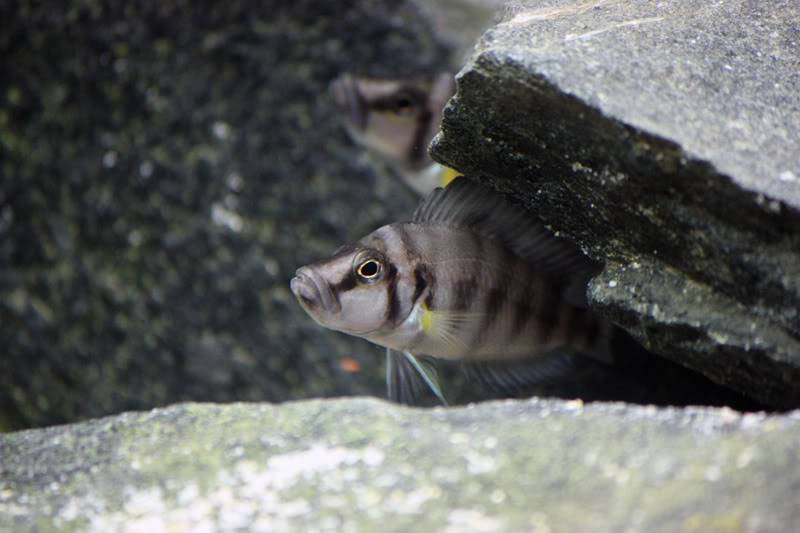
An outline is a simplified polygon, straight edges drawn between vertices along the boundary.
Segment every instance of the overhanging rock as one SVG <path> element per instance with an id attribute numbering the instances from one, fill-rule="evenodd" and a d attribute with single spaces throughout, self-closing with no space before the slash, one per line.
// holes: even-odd
<path id="1" fill-rule="evenodd" d="M 181 405 L 148 413 L 131 413 L 85 423 L 0 435 L 0 530 L 7 531 L 411 531 L 790 531 L 800 526 L 800 512 L 793 497 L 800 479 L 800 461 L 796 446 L 800 433 L 798 413 L 783 416 L 741 415 L 727 409 L 667 409 L 539 400 L 482 404 L 469 408 L 421 410 L 404 408 L 376 400 L 348 399 L 283 404 Z"/>
<path id="2" fill-rule="evenodd" d="M 800 406 L 800 175 L 800 5 L 791 1 L 760 3 L 737 1 L 711 4 L 699 1 L 625 2 L 575 2 L 519 3 L 507 11 L 504 21 L 486 33 L 459 77 L 458 93 L 446 110 L 443 131 L 432 146 L 433 157 L 515 196 L 558 233 L 574 240 L 591 256 L 606 263 L 605 271 L 590 284 L 590 301 L 655 352 L 700 371 L 714 380 L 776 407 Z"/>

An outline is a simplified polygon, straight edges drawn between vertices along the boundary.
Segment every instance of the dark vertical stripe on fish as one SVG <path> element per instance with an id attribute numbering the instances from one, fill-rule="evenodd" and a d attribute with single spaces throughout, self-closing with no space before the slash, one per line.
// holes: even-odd
<path id="1" fill-rule="evenodd" d="M 414 270 L 414 279 L 415 285 L 414 292 L 412 296 L 411 305 L 415 305 L 417 301 L 427 286 L 428 273 L 425 266 L 419 263 Z"/>
<path id="2" fill-rule="evenodd" d="M 436 277 L 432 275 L 429 281 L 428 288 L 428 292 L 427 296 L 425 300 L 425 305 L 428 310 L 435 310 L 433 304 L 436 292 Z"/>
<path id="3" fill-rule="evenodd" d="M 475 304 L 478 293 L 478 281 L 474 276 L 469 278 L 455 282 L 452 304 L 452 310 L 458 312 L 464 312 L 477 311 Z M 480 327 L 474 324 L 470 321 L 466 321 L 459 326 L 458 335 L 461 337 L 466 347 L 466 353 L 472 352 L 480 336 Z"/>
<path id="4" fill-rule="evenodd" d="M 391 325 L 394 325 L 400 313 L 400 301 L 397 292 L 397 281 L 398 283 L 397 268 L 390 263 L 387 275 L 388 280 L 387 291 L 387 307 L 384 322 Z"/>
<path id="5" fill-rule="evenodd" d="M 422 110 L 417 118 L 416 128 L 409 148 L 408 155 L 410 161 L 417 163 L 423 160 L 427 154 L 427 147 L 425 140 L 427 137 L 433 115 L 427 108 Z"/>
<path id="6" fill-rule="evenodd" d="M 534 275 L 525 285 L 515 302 L 511 338 L 514 339 L 523 333 L 527 325 L 533 321 L 531 325 L 536 331 L 536 342 L 545 343 L 557 321 L 559 300 L 551 289 L 551 285 L 542 276 Z"/>
<path id="7" fill-rule="evenodd" d="M 516 339 L 525 329 L 525 327 L 534 316 L 534 310 L 529 301 L 527 301 L 524 297 L 515 301 L 513 309 L 513 318 L 512 329 L 510 335 L 510 339 Z"/>
<path id="8" fill-rule="evenodd" d="M 471 277 L 466 279 L 455 282 L 454 287 L 454 293 L 453 306 L 452 310 L 462 312 L 470 310 L 478 288 L 477 280 L 473 277 Z"/>
<path id="9" fill-rule="evenodd" d="M 348 272 L 338 281 L 331 286 L 332 291 L 335 296 L 343 292 L 351 291 L 357 285 L 357 281 L 355 276 L 352 272 Z"/>
<path id="10" fill-rule="evenodd" d="M 478 328 L 478 333 L 473 343 L 472 349 L 476 349 L 487 340 L 490 331 L 500 316 L 503 307 L 508 297 L 508 289 L 506 283 L 502 283 L 499 287 L 494 287 L 488 291 L 485 303 L 485 310 Z"/>
<path id="11" fill-rule="evenodd" d="M 409 262 L 417 258 L 414 251 L 414 247 L 410 235 L 409 235 L 405 224 L 394 224 L 390 226 L 390 228 L 398 238 L 404 254 Z"/>
<path id="12" fill-rule="evenodd" d="M 470 232 L 469 235 L 471 239 L 471 243 L 474 249 L 474 253 L 476 257 L 480 258 L 484 258 L 484 239 L 483 237 L 472 232 Z"/>

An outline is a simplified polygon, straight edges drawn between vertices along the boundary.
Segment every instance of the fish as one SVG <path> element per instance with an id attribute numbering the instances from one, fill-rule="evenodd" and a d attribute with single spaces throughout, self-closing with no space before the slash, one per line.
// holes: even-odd
<path id="1" fill-rule="evenodd" d="M 589 310 L 586 299 L 587 281 L 599 272 L 599 265 L 587 257 L 571 242 L 554 236 L 535 216 L 500 193 L 465 177 L 459 177 L 444 188 L 437 188 L 419 204 L 410 220 L 382 226 L 354 243 L 344 245 L 327 258 L 299 268 L 290 282 L 290 289 L 305 312 L 321 326 L 365 339 L 387 349 L 387 392 L 390 399 L 403 403 L 414 403 L 427 388 L 446 406 L 447 400 L 438 378 L 437 360 L 459 361 L 475 380 L 509 394 L 553 374 L 567 371 L 573 354 L 585 355 L 610 364 L 613 360 L 609 344 L 613 325 Z"/>
<path id="2" fill-rule="evenodd" d="M 458 175 L 457 171 L 433 161 L 428 154 L 428 146 L 440 127 L 443 109 L 446 103 L 455 92 L 455 82 L 452 74 L 443 72 L 436 75 L 408 78 L 386 79 L 359 77 L 346 72 L 331 82 L 329 89 L 346 129 L 355 142 L 363 146 L 414 191 L 421 196 L 433 191 L 436 187 L 445 185 Z"/>

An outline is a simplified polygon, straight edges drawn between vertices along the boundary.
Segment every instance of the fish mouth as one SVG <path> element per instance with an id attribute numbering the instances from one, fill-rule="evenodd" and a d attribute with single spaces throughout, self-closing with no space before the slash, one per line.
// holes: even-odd
<path id="1" fill-rule="evenodd" d="M 308 311 L 321 310 L 330 313 L 335 313 L 340 310 L 340 306 L 329 285 L 323 277 L 309 267 L 301 267 L 296 271 L 295 275 L 290 282 L 290 289 L 301 304 Z"/>
<path id="2" fill-rule="evenodd" d="M 338 108 L 347 114 L 349 125 L 360 132 L 366 128 L 366 105 L 356 83 L 355 79 L 350 74 L 344 74 L 332 81 L 329 86 L 329 92 L 332 96 Z"/>

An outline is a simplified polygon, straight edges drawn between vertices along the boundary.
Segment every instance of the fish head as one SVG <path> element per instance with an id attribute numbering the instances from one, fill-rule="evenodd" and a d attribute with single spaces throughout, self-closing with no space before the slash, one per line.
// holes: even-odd
<path id="1" fill-rule="evenodd" d="M 410 311 L 399 303 L 408 299 L 410 279 L 404 268 L 395 264 L 385 247 L 362 241 L 357 244 L 343 247 L 327 259 L 299 268 L 290 283 L 291 289 L 301 306 L 316 322 L 324 327 L 368 339 L 404 319 Z"/>
<path id="2" fill-rule="evenodd" d="M 344 119 L 345 126 L 354 140 L 388 161 L 404 167 L 418 169 L 432 163 L 427 154 L 427 147 L 440 126 L 442 109 L 455 90 L 453 76 L 444 72 L 436 76 L 404 79 L 378 79 L 357 77 L 344 73 L 330 84 L 330 91 Z"/>

